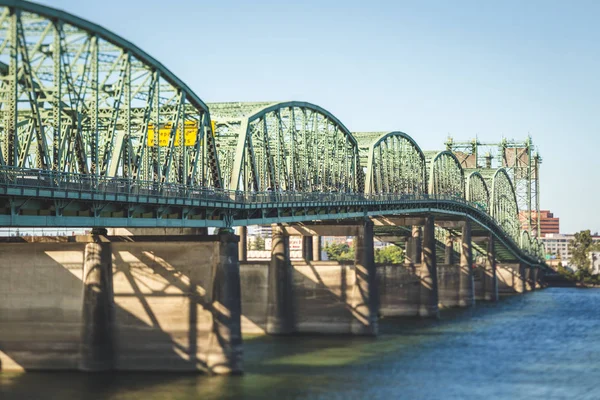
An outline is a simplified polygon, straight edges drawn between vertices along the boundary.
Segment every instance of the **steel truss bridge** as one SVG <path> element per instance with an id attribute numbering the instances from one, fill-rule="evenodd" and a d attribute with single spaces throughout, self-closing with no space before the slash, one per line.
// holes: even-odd
<path id="1" fill-rule="evenodd" d="M 99 26 L 59 10 L 18 0 L 0 0 L 0 227 L 229 227 L 241 225 L 356 219 L 387 216 L 433 215 L 439 220 L 471 219 L 474 234 L 495 236 L 499 259 L 523 261 L 531 265 L 543 265 L 544 250 L 539 240 L 520 228 L 514 184 L 506 169 L 464 169 L 453 151 L 423 152 L 413 138 L 402 132 L 351 133 L 337 118 L 319 106 L 304 102 L 206 104 L 167 68 L 133 44 Z"/>

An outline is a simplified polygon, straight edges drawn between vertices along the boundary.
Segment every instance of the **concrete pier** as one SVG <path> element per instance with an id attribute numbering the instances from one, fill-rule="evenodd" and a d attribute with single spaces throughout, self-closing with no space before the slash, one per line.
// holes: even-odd
<path id="1" fill-rule="evenodd" d="M 498 291 L 499 295 L 510 295 L 526 292 L 524 278 L 524 265 L 517 262 L 516 263 L 506 264 L 497 264 L 496 267 L 498 286 Z"/>
<path id="2" fill-rule="evenodd" d="M 302 236 L 302 251 L 303 259 L 308 262 L 313 260 L 314 253 L 313 250 L 313 237 L 309 236 Z"/>
<path id="3" fill-rule="evenodd" d="M 237 228 L 237 233 L 239 237 L 238 254 L 238 260 L 241 261 L 247 261 L 247 253 L 248 249 L 247 242 L 247 227 L 245 226 L 240 226 L 238 227 Z"/>
<path id="4" fill-rule="evenodd" d="M 237 374 L 243 372 L 242 359 L 243 349 L 241 331 L 241 299 L 240 276 L 240 266 L 238 258 L 238 247 L 239 237 L 227 231 L 218 233 L 219 246 L 218 259 L 216 263 L 213 278 L 212 306 L 213 322 L 212 334 L 208 348 L 207 365 L 210 372 L 214 374 Z"/>
<path id="5" fill-rule="evenodd" d="M 444 264 L 437 266 L 439 306 L 445 308 L 455 307 L 458 306 L 459 278 L 460 276 L 460 268 L 456 263 L 454 251 L 454 237 L 448 232 L 445 238 L 444 257 Z"/>
<path id="6" fill-rule="evenodd" d="M 537 277 L 538 269 L 536 265 L 529 267 L 528 284 L 528 288 L 527 286 L 528 291 L 535 291 L 537 288 Z"/>
<path id="7" fill-rule="evenodd" d="M 421 291 L 419 312 L 419 316 L 424 317 L 439 317 L 438 300 L 438 292 L 435 245 L 435 226 L 433 217 L 427 217 L 423 228 L 423 242 L 422 246 L 423 258 L 423 262 L 420 266 L 419 272 L 421 279 Z"/>
<path id="8" fill-rule="evenodd" d="M 445 245 L 444 250 L 445 248 L 444 259 L 444 264 L 450 265 L 454 264 L 455 260 L 454 259 L 454 239 L 451 233 L 447 231 L 445 239 Z"/>
<path id="9" fill-rule="evenodd" d="M 105 371 L 113 369 L 115 361 L 115 337 L 114 333 L 115 323 L 112 259 L 111 244 L 106 237 L 106 229 L 94 229 L 90 238 L 90 243 L 86 244 L 85 249 L 83 269 L 83 293 L 82 324 L 79 369 L 85 371 Z"/>
<path id="10" fill-rule="evenodd" d="M 0 279 L 0 297 L 5 299 L 0 306 L 0 369 L 5 370 L 56 370 L 199 371 L 215 373 L 235 373 L 241 371 L 240 300 L 239 263 L 237 259 L 238 243 L 235 235 L 204 236 L 198 235 L 170 237 L 165 241 L 156 241 L 156 237 L 107 236 L 97 231 L 92 235 L 64 238 L 19 238 L 20 242 L 1 243 L 0 248 L 7 267 L 0 269 L 9 279 Z"/>
<path id="11" fill-rule="evenodd" d="M 416 273 L 414 266 L 403 264 L 395 265 L 377 265 L 378 286 L 378 290 L 380 294 L 380 305 L 379 312 L 381 316 L 388 317 L 413 317 L 418 316 L 421 302 L 421 278 Z"/>
<path id="12" fill-rule="evenodd" d="M 420 264 L 422 260 L 422 245 L 421 226 L 413 225 L 411 230 L 411 237 L 408 244 L 409 246 L 409 250 L 407 253 L 410 262 L 414 265 Z"/>
<path id="13" fill-rule="evenodd" d="M 293 301 L 293 272 L 289 252 L 289 237 L 283 231 L 281 225 L 272 225 L 272 241 L 271 260 L 269 264 L 267 333 L 276 335 L 283 334 L 289 334 L 295 331 L 295 313 Z"/>
<path id="14" fill-rule="evenodd" d="M 545 278 L 545 270 L 540 268 L 538 271 L 537 278 L 537 282 L 538 288 L 544 288 L 546 287 Z"/>
<path id="15" fill-rule="evenodd" d="M 472 266 L 473 262 L 472 255 L 471 230 L 471 222 L 467 219 L 462 228 L 461 244 L 460 263 L 459 289 L 458 300 L 458 305 L 461 307 L 473 307 L 475 303 L 474 294 L 474 287 L 473 270 Z"/>
<path id="16" fill-rule="evenodd" d="M 322 247 L 321 236 L 312 236 L 312 242 L 313 240 L 312 247 L 313 253 L 312 260 L 315 261 L 321 261 L 322 257 L 321 259 Z"/>
<path id="17" fill-rule="evenodd" d="M 351 304 L 354 316 L 352 327 L 351 329 L 353 334 L 366 335 L 378 335 L 378 319 L 379 297 L 377 290 L 377 279 L 374 259 L 373 234 L 373 221 L 367 220 L 358 227 L 355 239 L 355 281 Z"/>
<path id="18" fill-rule="evenodd" d="M 490 236 L 487 242 L 487 252 L 485 266 L 485 271 L 484 300 L 489 301 L 497 302 L 499 300 L 498 285 L 496 262 L 495 251 L 495 245 L 493 236 Z"/>

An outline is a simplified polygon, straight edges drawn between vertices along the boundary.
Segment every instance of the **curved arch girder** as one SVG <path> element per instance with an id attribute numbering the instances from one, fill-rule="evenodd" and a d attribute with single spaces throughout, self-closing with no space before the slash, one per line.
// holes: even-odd
<path id="1" fill-rule="evenodd" d="M 472 202 L 476 204 L 487 212 L 489 212 L 489 206 L 490 202 L 489 197 L 489 191 L 486 184 L 485 180 L 479 172 L 475 171 L 469 175 L 467 179 L 466 200 Z"/>
<path id="2" fill-rule="evenodd" d="M 426 193 L 426 162 L 424 154 L 416 142 L 408 135 L 402 132 L 394 131 L 382 135 L 373 143 L 369 147 L 365 186 L 365 193 L 370 194 L 396 193 L 420 195 Z"/>
<path id="3" fill-rule="evenodd" d="M 340 121 L 321 107 L 306 102 L 286 102 L 271 105 L 255 112 L 241 122 L 241 134 L 238 139 L 235 157 L 231 164 L 229 188 L 259 191 L 278 188 L 286 191 L 359 193 L 364 190 L 364 178 L 360 166 L 358 145 L 354 137 Z"/>
<path id="4" fill-rule="evenodd" d="M 528 232 L 529 231 L 521 231 L 520 242 L 520 247 L 525 251 L 530 254 L 532 254 L 532 243 L 531 238 Z"/>
<path id="5" fill-rule="evenodd" d="M 501 227 L 507 231 L 518 244 L 520 241 L 519 233 L 520 229 L 520 224 L 518 216 L 518 209 L 515 191 L 509 176 L 507 172 L 504 168 L 500 168 L 495 172 L 492 182 L 491 209 L 491 216 L 497 221 Z"/>
<path id="6" fill-rule="evenodd" d="M 464 172 L 459 161 L 453 153 L 449 151 L 441 151 L 435 155 L 431 161 L 429 179 L 429 193 L 435 195 L 444 195 L 453 196 L 465 199 L 465 185 Z"/>
<path id="7" fill-rule="evenodd" d="M 0 86 L 5 95 L 0 105 L 1 151 L 0 163 L 8 167 L 46 169 L 58 172 L 88 174 L 93 176 L 120 177 L 149 181 L 221 187 L 215 144 L 210 132 L 210 119 L 207 106 L 182 82 L 161 64 L 131 43 L 99 26 L 59 10 L 27 2 L 0 0 L 0 34 L 4 39 L 0 45 Z"/>

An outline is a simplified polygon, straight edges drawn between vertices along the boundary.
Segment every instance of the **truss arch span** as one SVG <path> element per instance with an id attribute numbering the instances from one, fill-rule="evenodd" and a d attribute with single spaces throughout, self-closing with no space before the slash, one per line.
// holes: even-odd
<path id="1" fill-rule="evenodd" d="M 307 102 L 290 101 L 275 103 L 220 103 L 208 104 L 215 121 L 215 130 L 224 178 L 227 187 L 234 190 L 261 191 L 278 188 L 284 191 L 361 193 L 364 189 L 364 179 L 360 164 L 357 141 L 345 126 L 333 115 L 319 106 Z"/>
<path id="2" fill-rule="evenodd" d="M 221 187 L 213 137 L 206 135 L 210 128 L 210 119 L 207 106 L 193 91 L 163 65 L 133 44 L 100 26 L 59 10 L 19 0 L 0 0 L 0 82 L 3 95 L 0 105 L 0 164 L 12 168 L 50 170 L 57 173 L 80 174 L 102 177 Z"/>
<path id="3" fill-rule="evenodd" d="M 440 195 L 456 197 L 465 199 L 465 184 L 464 171 L 457 158 L 451 151 L 442 151 L 430 156 L 432 157 L 429 160 L 429 194 L 434 195 Z"/>
<path id="4" fill-rule="evenodd" d="M 491 215 L 496 221 L 517 243 L 520 242 L 519 232 L 520 230 L 520 224 L 518 216 L 518 208 L 515 190 L 509 175 L 505 168 L 500 168 L 494 174 L 492 182 L 491 209 Z"/>
<path id="5" fill-rule="evenodd" d="M 537 252 L 537 247 L 533 247 L 538 245 L 533 243 L 532 244 L 532 239 L 530 236 L 528 231 L 524 230 L 522 232 L 521 230 L 520 241 L 520 247 L 525 251 L 530 254 L 535 254 L 533 253 Z"/>
<path id="6" fill-rule="evenodd" d="M 482 175 L 477 171 L 473 171 L 468 175 L 466 187 L 466 200 L 476 204 L 476 205 L 484 210 L 484 211 L 489 212 L 490 199 L 489 192 L 486 182 Z"/>
<path id="7" fill-rule="evenodd" d="M 417 143 L 408 134 L 398 131 L 390 132 L 365 132 L 353 133 L 358 140 L 364 162 L 366 166 L 365 177 L 365 194 L 383 194 L 388 193 L 421 195 L 427 192 L 426 179 L 426 162 L 424 154 Z"/>

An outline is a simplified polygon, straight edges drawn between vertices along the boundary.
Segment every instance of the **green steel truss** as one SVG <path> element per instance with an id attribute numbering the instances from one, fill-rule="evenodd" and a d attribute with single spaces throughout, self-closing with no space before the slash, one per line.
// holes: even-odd
<path id="1" fill-rule="evenodd" d="M 465 183 L 464 172 L 458 160 L 452 152 L 446 151 L 441 151 L 434 155 L 430 152 L 427 152 L 427 162 L 429 165 L 429 194 L 434 195 L 449 195 L 461 198 L 465 198 Z"/>
<path id="2" fill-rule="evenodd" d="M 470 141 L 456 142 L 450 136 L 446 143 L 447 150 L 452 151 L 460 161 L 462 166 L 469 169 L 485 169 L 493 171 L 501 167 L 505 168 L 510 176 L 515 188 L 518 205 L 527 228 L 532 236 L 540 237 L 541 233 L 540 219 L 539 174 L 539 168 L 542 160 L 534 145 L 531 136 L 522 141 L 503 139 L 499 142 L 489 143 L 484 143 L 476 139 Z"/>
<path id="3" fill-rule="evenodd" d="M 162 65 L 132 44 L 96 25 L 63 12 L 27 2 L 0 0 L 0 165 L 83 174 L 94 177 L 122 177 L 136 180 L 190 184 L 221 187 L 214 143 L 211 135 L 206 135 L 210 128 L 208 108 L 192 91 Z"/>
<path id="4" fill-rule="evenodd" d="M 380 132 L 352 133 L 358 140 L 361 151 L 361 158 L 366 165 L 365 194 L 399 193 L 412 194 L 423 194 L 427 192 L 426 166 L 425 157 L 419 146 L 411 137 L 404 133 L 395 131 L 396 132 Z"/>
<path id="5" fill-rule="evenodd" d="M 511 170 L 486 168 L 463 169 L 462 160 L 450 151 L 424 152 L 410 136 L 401 132 L 372 132 L 352 134 L 336 117 L 320 107 L 306 102 L 252 103 L 217 103 L 208 105 L 159 62 L 129 42 L 99 26 L 61 11 L 20 0 L 0 0 L 0 223 L 9 226 L 143 226 L 181 227 L 206 226 L 223 227 L 256 223 L 261 224 L 361 218 L 384 215 L 432 215 L 471 219 L 482 229 L 495 235 L 509 253 L 523 260 L 523 250 L 540 262 L 544 248 L 536 237 L 520 232 L 514 181 L 522 175 Z"/>
<path id="6" fill-rule="evenodd" d="M 472 171 L 468 176 L 467 181 L 466 198 L 467 200 L 476 204 L 486 211 L 489 211 L 490 201 L 490 196 L 488 188 L 485 180 L 482 176 L 478 171 Z"/>
<path id="7" fill-rule="evenodd" d="M 302 102 L 282 102 L 280 103 L 217 103 L 209 105 L 214 121 L 220 159 L 227 189 L 253 191 L 278 190 L 308 192 L 328 192 L 361 193 L 364 186 L 357 141 L 343 124 L 327 111 L 313 104 Z"/>
<path id="8" fill-rule="evenodd" d="M 508 173 L 505 169 L 501 168 L 495 172 L 492 182 L 491 209 L 491 215 L 500 225 L 516 242 L 520 242 L 520 225 L 519 221 L 517 201 L 513 185 Z"/>

